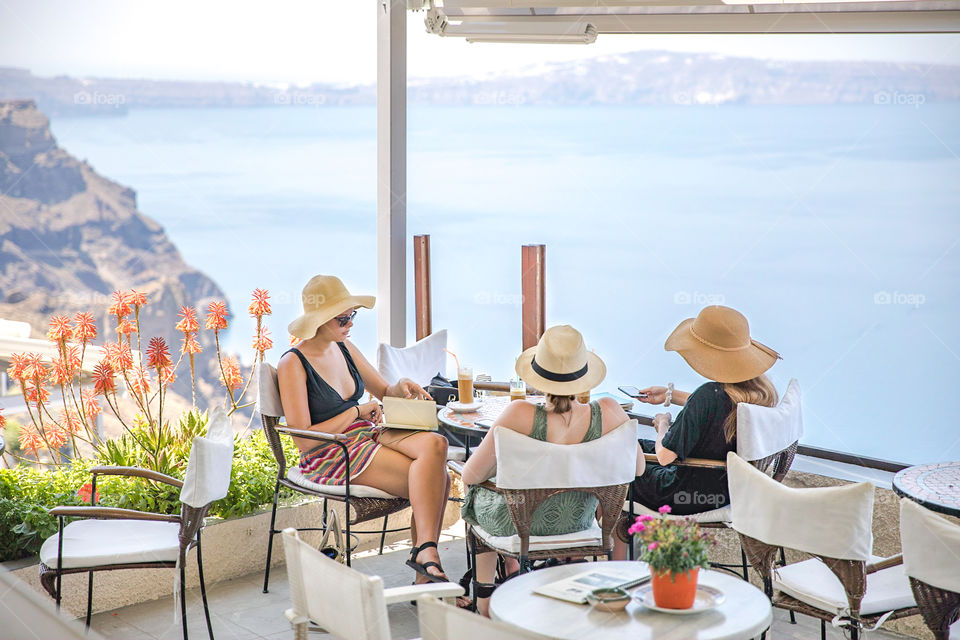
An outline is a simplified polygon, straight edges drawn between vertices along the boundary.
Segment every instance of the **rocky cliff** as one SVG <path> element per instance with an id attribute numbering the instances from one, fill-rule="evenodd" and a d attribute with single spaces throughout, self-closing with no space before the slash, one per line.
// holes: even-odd
<path id="1" fill-rule="evenodd" d="M 142 338 L 160 335 L 171 341 L 171 352 L 179 347 L 173 327 L 180 305 L 198 305 L 200 312 L 210 299 L 226 297 L 210 278 L 186 264 L 160 225 L 137 210 L 135 192 L 96 173 L 93 168 L 60 148 L 50 131 L 48 119 L 31 100 L 0 101 L 0 317 L 31 322 L 34 337 L 44 337 L 50 314 L 89 311 L 97 317 L 101 341 L 116 339 L 114 330 L 105 320 L 111 292 L 134 288 L 147 294 L 150 302 L 141 313 Z M 198 356 L 199 392 L 206 397 L 219 387 L 212 338 L 202 331 L 200 337 L 204 352 Z M 189 374 L 182 368 L 174 391 L 189 398 Z"/>

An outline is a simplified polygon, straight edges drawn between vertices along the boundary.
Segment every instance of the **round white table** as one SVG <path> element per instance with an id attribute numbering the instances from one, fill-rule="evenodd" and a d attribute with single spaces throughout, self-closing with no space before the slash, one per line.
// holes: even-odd
<path id="1" fill-rule="evenodd" d="M 720 589 L 727 598 L 715 609 L 695 614 L 682 615 L 663 613 L 647 609 L 635 598 L 622 613 L 602 613 L 585 604 L 575 604 L 532 593 L 534 588 L 589 570 L 585 564 L 577 563 L 538 570 L 509 580 L 496 589 L 490 601 L 491 617 L 553 638 L 584 640 L 593 638 L 642 640 L 655 638 L 659 640 L 731 640 L 757 637 L 771 625 L 772 611 L 769 599 L 759 589 L 740 579 L 719 572 L 700 569 L 699 582 Z M 627 565 L 627 562 L 612 562 L 609 566 Z"/>

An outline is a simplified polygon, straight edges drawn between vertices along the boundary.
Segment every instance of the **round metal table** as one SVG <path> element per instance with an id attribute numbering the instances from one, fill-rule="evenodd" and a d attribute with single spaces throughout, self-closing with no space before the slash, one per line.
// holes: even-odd
<path id="1" fill-rule="evenodd" d="M 898 472 L 892 481 L 893 489 L 898 495 L 908 498 L 929 509 L 943 514 L 960 517 L 960 461 L 925 464 L 909 467 Z"/>
<path id="2" fill-rule="evenodd" d="M 490 601 L 491 617 L 554 638 L 577 640 L 601 639 L 610 640 L 622 639 L 639 640 L 658 638 L 682 638 L 686 640 L 731 640 L 757 637 L 771 625 L 773 612 L 769 600 L 760 590 L 743 580 L 714 571 L 700 569 L 699 579 L 700 583 L 720 589 L 727 597 L 717 608 L 700 613 L 686 615 L 662 613 L 648 609 L 635 599 L 621 613 L 605 613 L 596 611 L 588 605 L 571 603 L 532 593 L 534 588 L 589 570 L 583 563 L 577 563 L 538 570 L 509 580 L 497 588 Z M 597 569 L 634 563 L 622 562 L 595 563 Z"/>
<path id="3" fill-rule="evenodd" d="M 477 445 L 487 433 L 488 427 L 474 424 L 479 420 L 489 420 L 491 424 L 500 414 L 510 402 L 509 396 L 489 396 L 484 399 L 482 405 L 476 412 L 458 413 L 446 406 L 439 408 L 438 419 L 444 429 L 452 433 L 454 437 L 465 449 L 465 457 L 469 458 L 471 444 L 475 441 Z"/>

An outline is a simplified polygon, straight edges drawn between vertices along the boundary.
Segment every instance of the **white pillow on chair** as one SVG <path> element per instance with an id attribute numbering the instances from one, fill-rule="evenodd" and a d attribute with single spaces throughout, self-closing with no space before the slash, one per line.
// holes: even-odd
<path id="1" fill-rule="evenodd" d="M 731 452 L 727 456 L 727 476 L 730 493 L 732 526 L 737 531 L 767 544 L 785 547 L 833 558 L 869 562 L 871 558 L 874 485 L 865 482 L 835 487 L 811 488 L 790 488 L 772 479 L 735 454 Z"/>
<path id="2" fill-rule="evenodd" d="M 760 460 L 783 450 L 800 439 L 803 434 L 800 387 L 796 379 L 791 379 L 777 407 L 766 407 L 745 403 L 737 403 L 737 454 L 747 460 Z"/>
<path id="3" fill-rule="evenodd" d="M 903 557 L 903 569 L 906 574 L 932 586 L 954 592 L 960 593 L 960 527 L 904 497 L 901 501 L 900 516 L 900 526 Z"/>
<path id="4" fill-rule="evenodd" d="M 445 374 L 446 364 L 447 331 L 443 329 L 434 333 L 406 348 L 398 348 L 382 343 L 378 346 L 378 370 L 390 384 L 395 384 L 400 378 L 407 377 L 425 388 L 438 373 Z"/>

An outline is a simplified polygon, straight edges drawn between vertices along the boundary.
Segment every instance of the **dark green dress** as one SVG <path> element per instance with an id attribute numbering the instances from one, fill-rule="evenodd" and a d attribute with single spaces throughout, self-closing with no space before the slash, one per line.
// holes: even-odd
<path id="1" fill-rule="evenodd" d="M 530 535 L 539 536 L 560 535 L 588 529 L 597 513 L 598 501 L 594 495 L 578 491 L 564 493 L 552 496 L 543 502 L 534 513 Z M 470 485 L 461 510 L 461 515 L 466 522 L 480 527 L 494 536 L 511 536 L 517 534 L 504 497 L 496 492 L 477 485 Z M 590 402 L 591 416 L 589 425 L 582 442 L 598 439 L 602 434 L 602 423 L 601 408 L 597 402 Z M 547 413 L 542 406 L 536 405 L 533 426 L 530 437 L 546 442 L 547 428 Z"/>

